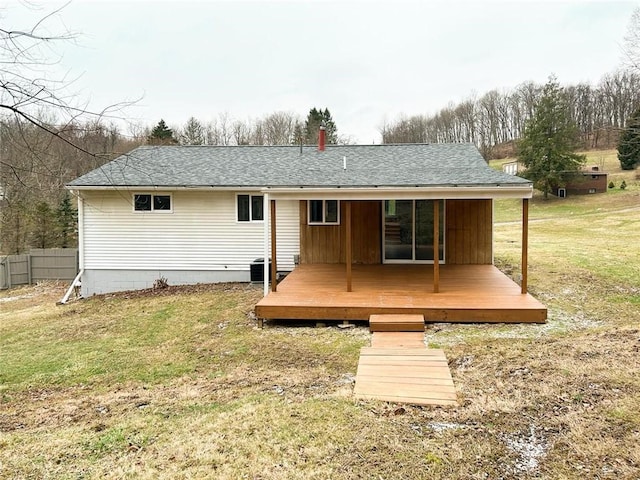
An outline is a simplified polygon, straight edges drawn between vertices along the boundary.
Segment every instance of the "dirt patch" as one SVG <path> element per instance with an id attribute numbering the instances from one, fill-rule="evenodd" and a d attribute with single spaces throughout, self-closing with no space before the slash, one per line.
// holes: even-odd
<path id="1" fill-rule="evenodd" d="M 198 284 L 190 285 L 169 285 L 159 288 L 152 288 L 95 295 L 89 298 L 100 299 L 131 299 L 147 297 L 157 297 L 181 295 L 193 295 L 210 292 L 243 292 L 247 291 L 262 292 L 262 286 L 249 283 L 239 282 L 229 282 L 227 283 Z"/>

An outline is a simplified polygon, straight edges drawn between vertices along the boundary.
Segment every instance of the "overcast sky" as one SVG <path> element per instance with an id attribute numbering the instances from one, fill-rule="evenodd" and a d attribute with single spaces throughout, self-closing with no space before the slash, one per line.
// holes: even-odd
<path id="1" fill-rule="evenodd" d="M 381 142 L 380 125 L 401 115 L 431 114 L 450 103 L 493 89 L 510 89 L 527 80 L 543 83 L 554 72 L 561 83 L 596 82 L 621 64 L 620 46 L 633 10 L 640 2 L 462 1 L 383 2 L 273 1 L 247 2 L 102 1 L 74 0 L 47 23 L 52 31 L 62 27 L 80 34 L 74 44 L 55 47 L 62 56 L 59 66 L 78 78 L 71 89 L 95 109 L 126 100 L 142 99 L 125 112 L 128 119 L 154 126 L 161 117 L 171 126 L 181 126 L 191 115 L 205 122 L 224 112 L 237 119 L 255 118 L 277 111 L 291 111 L 304 117 L 311 107 L 329 108 L 340 133 L 360 143 Z M 25 2 L 12 1 L 0 9 L 2 27 L 29 28 L 29 22 L 65 4 L 57 1 L 41 2 L 42 8 L 26 12 Z"/>

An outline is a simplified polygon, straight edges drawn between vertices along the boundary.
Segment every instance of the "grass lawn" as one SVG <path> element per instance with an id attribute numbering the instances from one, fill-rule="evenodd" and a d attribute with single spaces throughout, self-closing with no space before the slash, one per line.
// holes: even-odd
<path id="1" fill-rule="evenodd" d="M 269 324 L 259 330 L 250 313 L 262 290 L 245 285 L 174 287 L 151 294 L 125 294 L 97 297 L 56 307 L 66 286 L 49 284 L 0 292 L 0 478 L 110 479 L 201 478 L 230 479 L 426 478 L 441 479 L 557 478 L 640 479 L 640 186 L 631 174 L 615 172 L 628 177 L 629 188 L 600 195 L 545 201 L 537 197 L 531 202 L 530 290 L 549 307 L 549 322 L 544 325 L 430 325 L 426 335 L 429 344 L 445 348 L 458 393 L 458 408 L 427 408 L 352 399 L 352 389 L 360 347 L 369 343 L 369 331 L 362 325 L 349 329 Z M 519 274 L 520 231 L 518 202 L 496 202 L 496 263 L 508 273 Z"/>

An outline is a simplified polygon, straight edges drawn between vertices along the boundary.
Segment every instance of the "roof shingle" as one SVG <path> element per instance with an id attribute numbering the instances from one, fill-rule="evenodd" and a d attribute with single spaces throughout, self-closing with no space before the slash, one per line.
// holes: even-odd
<path id="1" fill-rule="evenodd" d="M 339 187 L 343 188 L 372 187 L 461 186 L 502 185 L 525 186 L 530 181 L 491 169 L 473 144 L 400 144 L 395 145 L 328 145 L 323 153 L 313 146 L 142 146 L 70 182 L 69 187 L 225 187 Z"/>

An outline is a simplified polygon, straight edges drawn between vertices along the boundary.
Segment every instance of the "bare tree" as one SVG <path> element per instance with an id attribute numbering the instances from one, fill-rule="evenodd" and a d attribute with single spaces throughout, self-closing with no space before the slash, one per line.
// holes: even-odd
<path id="1" fill-rule="evenodd" d="M 629 68 L 638 73 L 640 73 L 640 6 L 634 10 L 628 26 L 626 34 L 624 38 L 623 51 L 625 63 Z"/>
<path id="2" fill-rule="evenodd" d="M 263 118 L 262 123 L 265 133 L 266 143 L 272 145 L 287 145 L 295 142 L 295 130 L 297 122 L 300 122 L 299 117 L 290 112 L 281 112 L 283 111 L 270 114 Z"/>
<path id="3" fill-rule="evenodd" d="M 116 104 L 99 111 L 91 111 L 70 91 L 73 81 L 67 74 L 58 74 L 60 58 L 57 48 L 76 41 L 77 36 L 57 22 L 64 7 L 47 13 L 26 28 L 12 28 L 5 17 L 0 30 L 0 188 L 2 195 L 0 206 L 0 251 L 17 253 L 22 251 L 35 241 L 41 246 L 49 243 L 33 232 L 44 225 L 41 217 L 55 211 L 61 197 L 65 183 L 113 158 L 112 152 L 134 146 L 122 137 L 113 123 L 127 103 Z M 22 2 L 23 8 L 35 8 L 30 2 Z"/>
<path id="4" fill-rule="evenodd" d="M 232 125 L 233 138 L 236 145 L 247 145 L 251 144 L 251 126 L 250 122 L 244 122 L 239 120 L 235 120 Z"/>
<path id="5" fill-rule="evenodd" d="M 522 137 L 526 124 L 536 113 L 544 86 L 526 81 L 510 91 L 500 92 L 494 89 L 477 98 L 474 94 L 457 105 L 451 103 L 431 116 L 417 115 L 409 117 L 401 115 L 394 121 L 384 123 L 380 130 L 384 143 L 463 142 L 473 142 L 487 158 L 514 154 L 514 141 Z M 567 109 L 567 115 L 575 122 L 579 129 L 581 145 L 585 148 L 611 147 L 615 145 L 623 122 L 640 104 L 640 74 L 626 70 L 618 70 L 603 76 L 601 81 L 595 87 L 587 84 L 570 85 L 562 89 L 563 103 Z"/>
<path id="6" fill-rule="evenodd" d="M 61 43 L 75 41 L 76 35 L 68 30 L 62 31 L 57 34 L 49 34 L 49 23 L 60 13 L 64 6 L 59 9 L 52 11 L 28 28 L 0 28 L 0 110 L 14 117 L 16 121 L 30 124 L 54 137 L 58 138 L 81 150 L 79 145 L 73 144 L 71 140 L 60 133 L 66 126 L 90 119 L 97 120 L 115 117 L 128 103 L 120 103 L 96 112 L 87 111 L 86 105 L 80 105 L 70 102 L 75 97 L 69 93 L 69 85 L 73 82 L 63 75 L 57 77 L 51 72 L 60 60 L 53 47 Z M 58 123 L 57 127 L 43 120 L 41 112 L 53 112 Z"/>
<path id="7" fill-rule="evenodd" d="M 0 185 L 3 191 L 3 197 L 0 202 L 0 251 L 6 253 L 20 253 L 37 244 L 42 245 L 40 233 L 44 224 L 41 217 L 47 210 L 42 203 L 46 203 L 54 213 L 65 195 L 64 186 L 68 181 L 97 167 L 116 156 L 113 152 L 128 151 L 145 142 L 145 138 L 129 139 L 120 134 L 116 126 L 97 122 L 82 124 L 70 124 L 54 136 L 30 123 L 19 122 L 16 118 L 0 119 L 0 155 L 2 159 L 0 166 Z M 51 125 L 55 123 L 51 118 L 41 117 L 38 121 Z M 90 155 L 84 152 L 97 152 Z"/>

